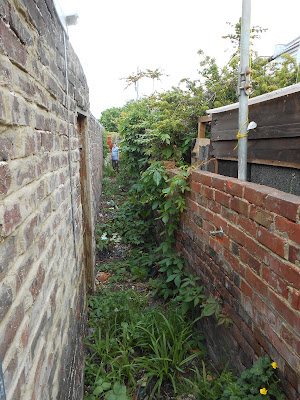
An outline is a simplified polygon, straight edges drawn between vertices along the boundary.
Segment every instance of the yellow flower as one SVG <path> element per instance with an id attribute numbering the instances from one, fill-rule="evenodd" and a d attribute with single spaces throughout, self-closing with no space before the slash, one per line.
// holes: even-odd
<path id="1" fill-rule="evenodd" d="M 272 362 L 271 364 L 274 369 L 278 368 L 278 367 L 276 363 L 277 362 Z"/>
<path id="2" fill-rule="evenodd" d="M 260 393 L 264 395 L 268 394 L 267 393 L 267 389 L 266 388 L 262 388 L 261 390 L 260 388 Z"/>

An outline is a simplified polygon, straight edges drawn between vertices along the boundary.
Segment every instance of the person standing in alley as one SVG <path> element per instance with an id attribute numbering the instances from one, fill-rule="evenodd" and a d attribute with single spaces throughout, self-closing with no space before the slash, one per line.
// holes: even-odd
<path id="1" fill-rule="evenodd" d="M 112 148 L 111 155 L 113 169 L 118 173 L 119 171 L 119 149 L 114 141 Z"/>

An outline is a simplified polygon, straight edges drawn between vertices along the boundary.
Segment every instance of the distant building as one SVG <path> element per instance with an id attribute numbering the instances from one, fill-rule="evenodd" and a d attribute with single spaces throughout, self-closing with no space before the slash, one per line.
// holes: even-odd
<path id="1" fill-rule="evenodd" d="M 289 54 L 296 59 L 298 64 L 300 64 L 300 36 L 295 39 L 287 44 L 277 44 L 275 47 L 274 54 L 270 57 L 270 61 L 274 60 L 276 59 L 277 64 L 282 64 L 284 60 L 282 57 L 283 54 Z"/>

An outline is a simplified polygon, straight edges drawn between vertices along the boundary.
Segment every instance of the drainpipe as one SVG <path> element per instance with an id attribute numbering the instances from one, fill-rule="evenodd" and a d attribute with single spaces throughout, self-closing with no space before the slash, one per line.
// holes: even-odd
<path id="1" fill-rule="evenodd" d="M 4 381 L 4 377 L 2 367 L 2 363 L 0 358 L 0 400 L 6 400 L 5 386 Z"/>
<path id="2" fill-rule="evenodd" d="M 71 202 L 72 220 L 73 230 L 73 234 L 74 250 L 75 256 L 76 272 L 78 272 L 78 259 L 77 254 L 76 231 L 75 214 L 74 205 L 74 201 L 73 182 L 72 165 L 71 142 L 70 119 L 70 112 L 69 91 L 68 70 L 67 53 L 66 36 L 64 28 L 63 30 L 64 49 L 65 57 L 65 69 L 66 87 L 66 91 L 67 113 L 67 119 L 68 141 L 68 145 L 69 167 L 70 182 Z"/>
<path id="3" fill-rule="evenodd" d="M 243 0 L 242 7 L 241 39 L 240 44 L 240 60 L 239 83 L 240 81 L 239 90 L 239 131 L 238 160 L 238 179 L 245 181 L 247 180 L 247 137 L 248 115 L 248 91 L 250 87 L 249 83 L 250 79 L 249 57 L 250 37 L 250 26 L 251 4 L 251 0 Z"/>

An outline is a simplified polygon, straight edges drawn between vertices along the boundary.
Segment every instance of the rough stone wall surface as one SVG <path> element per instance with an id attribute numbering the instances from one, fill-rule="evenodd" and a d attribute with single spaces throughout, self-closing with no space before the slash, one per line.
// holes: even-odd
<path id="1" fill-rule="evenodd" d="M 83 357 L 82 339 L 85 323 L 85 284 L 84 251 L 80 171 L 82 134 L 87 135 L 93 147 L 88 160 L 92 189 L 89 195 L 92 206 L 92 218 L 96 218 L 98 197 L 101 192 L 102 138 L 101 127 L 89 112 L 88 88 L 82 67 L 67 39 L 67 50 L 69 90 L 69 124 L 63 31 L 56 14 L 52 0 L 0 0 L 0 359 L 3 369 L 7 400 L 28 399 L 82 399 Z M 71 151 L 77 264 L 75 259 L 69 162 L 69 133 Z M 77 118 L 78 108 L 87 120 L 85 133 L 79 131 Z"/>
<path id="2" fill-rule="evenodd" d="M 216 325 L 212 318 L 206 318 L 203 322 L 204 332 L 209 332 L 207 339 L 211 356 L 217 361 L 231 359 L 232 363 L 241 370 L 252 365 L 257 358 L 267 353 L 279 366 L 279 373 L 289 400 L 297 400 L 300 392 L 299 382 L 300 372 L 300 231 L 299 217 L 300 207 L 300 197 L 292 195 L 264 186 L 241 181 L 237 179 L 202 171 L 191 174 L 190 191 L 187 197 L 187 209 L 182 218 L 177 244 L 178 249 L 183 252 L 190 268 L 200 277 L 206 293 L 210 297 L 219 296 L 233 322 L 228 329 Z M 222 227 L 224 234 L 222 239 L 209 233 L 218 230 Z"/>
<path id="3" fill-rule="evenodd" d="M 92 184 L 93 200 L 93 214 L 95 217 L 94 221 L 96 224 L 97 216 L 97 211 L 99 210 L 100 204 L 102 186 L 101 184 L 102 180 L 103 164 L 103 147 L 102 136 L 104 133 L 104 128 L 101 126 L 99 129 L 99 124 L 97 120 L 93 118 L 89 118 L 90 145 L 92 172 L 91 180 Z M 99 134 L 95 134 L 96 131 Z"/>

